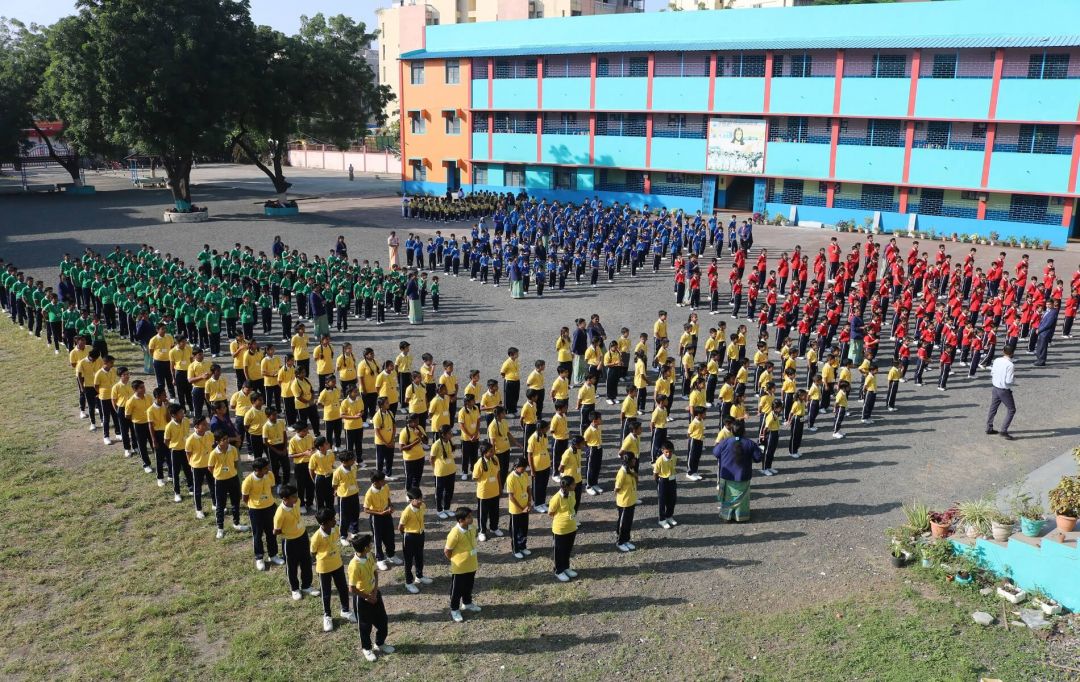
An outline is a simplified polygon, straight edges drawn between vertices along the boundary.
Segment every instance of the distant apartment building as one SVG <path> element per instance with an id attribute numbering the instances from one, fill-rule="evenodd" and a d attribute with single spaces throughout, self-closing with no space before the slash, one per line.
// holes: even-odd
<path id="1" fill-rule="evenodd" d="M 635 13 L 644 11 L 644 0 L 430 0 L 426 2 L 414 0 L 394 0 L 391 6 L 376 10 L 379 31 L 378 70 L 379 83 L 390 87 L 395 96 L 400 97 L 398 61 L 402 53 L 425 48 L 425 27 L 431 26 L 514 20 Z M 388 106 L 387 114 L 391 119 L 399 114 L 397 100 Z"/>

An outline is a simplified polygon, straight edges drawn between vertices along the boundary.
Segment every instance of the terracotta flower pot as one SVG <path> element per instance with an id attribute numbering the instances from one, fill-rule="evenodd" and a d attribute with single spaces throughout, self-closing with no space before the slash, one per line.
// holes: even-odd
<path id="1" fill-rule="evenodd" d="M 1058 514 L 1056 517 L 1057 530 L 1063 533 L 1072 531 L 1076 528 L 1077 521 L 1076 517 L 1067 516 Z"/>
<path id="2" fill-rule="evenodd" d="M 944 538 L 948 536 L 950 528 L 949 525 L 941 524 L 931 521 L 930 523 L 931 527 L 932 537 L 937 538 Z"/>

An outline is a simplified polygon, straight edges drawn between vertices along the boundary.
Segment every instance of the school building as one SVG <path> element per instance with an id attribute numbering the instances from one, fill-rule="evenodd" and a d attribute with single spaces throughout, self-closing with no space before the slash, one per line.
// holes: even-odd
<path id="1" fill-rule="evenodd" d="M 1039 238 L 1058 244 L 1077 236 L 1077 169 L 1080 158 L 1080 3 L 1075 0 L 955 0 L 947 2 L 800 7 L 736 11 L 647 13 L 426 27 L 423 48 L 403 54 L 399 72 L 404 192 L 437 194 L 462 185 L 466 190 L 527 191 L 533 196 L 578 202 L 590 198 L 690 211 L 749 210 L 781 213 L 802 223 L 872 220 L 884 229 Z"/>

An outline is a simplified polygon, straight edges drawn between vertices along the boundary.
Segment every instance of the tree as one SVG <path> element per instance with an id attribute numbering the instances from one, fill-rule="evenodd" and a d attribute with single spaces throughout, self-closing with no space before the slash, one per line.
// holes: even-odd
<path id="1" fill-rule="evenodd" d="M 103 106 L 103 124 L 111 141 L 162 158 L 177 211 L 191 211 L 190 172 L 195 155 L 221 152 L 230 125 L 229 114 L 236 110 L 234 99 L 242 94 L 244 68 L 254 33 L 247 0 L 186 0 L 182 2 L 162 2 L 155 0 L 79 0 L 79 6 L 88 11 L 89 36 L 95 61 L 99 64 L 99 90 Z"/>
<path id="2" fill-rule="evenodd" d="M 252 45 L 252 57 L 246 79 L 249 86 L 237 109 L 237 128 L 231 141 L 272 180 L 276 192 L 283 193 L 292 185 L 284 177 L 283 164 L 289 140 L 301 134 L 323 139 L 343 148 L 365 136 L 369 122 L 380 123 L 385 120 L 383 109 L 391 96 L 387 87 L 378 85 L 374 73 L 362 55 L 375 36 L 367 32 L 365 26 L 343 15 L 327 18 L 319 14 L 309 18 L 303 16 L 300 34 L 289 37 L 262 25 L 256 32 Z"/>
<path id="3" fill-rule="evenodd" d="M 25 142 L 25 130 L 32 127 L 34 122 L 34 103 L 48 59 L 43 28 L 37 25 L 27 26 L 21 22 L 0 17 L 0 158 L 7 160 L 16 160 L 22 153 Z"/>

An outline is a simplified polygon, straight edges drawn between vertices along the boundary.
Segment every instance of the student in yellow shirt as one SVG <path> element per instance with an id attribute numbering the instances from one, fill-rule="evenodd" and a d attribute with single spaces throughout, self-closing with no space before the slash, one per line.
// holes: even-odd
<path id="1" fill-rule="evenodd" d="M 668 397 L 664 396 L 659 396 L 657 400 L 657 404 L 652 413 L 650 420 L 650 425 L 652 433 L 650 449 L 650 457 L 653 462 L 660 456 L 661 447 L 663 443 L 667 441 L 667 427 L 669 416 L 667 408 Z"/>
<path id="2" fill-rule="evenodd" d="M 292 391 L 294 398 L 298 422 L 306 423 L 316 436 L 320 435 L 318 410 L 316 404 L 317 395 L 307 377 L 307 373 L 302 367 L 298 367 L 292 385 Z"/>
<path id="3" fill-rule="evenodd" d="M 101 415 L 102 409 L 94 382 L 95 375 L 103 364 L 98 350 L 92 348 L 87 354 L 76 362 L 76 378 L 84 397 L 86 405 L 86 412 L 90 420 L 89 431 L 94 432 L 96 428 L 96 415 Z"/>
<path id="4" fill-rule="evenodd" d="M 563 478 L 569 478 L 573 480 L 572 488 L 576 497 L 575 510 L 580 503 L 582 492 L 582 467 L 584 440 L 583 436 L 573 436 L 570 441 L 569 446 L 561 455 L 559 467 L 559 479 L 560 485 Z"/>
<path id="5" fill-rule="evenodd" d="M 175 344 L 170 350 L 168 356 L 172 375 L 177 393 L 178 402 L 189 409 L 193 409 L 192 386 L 188 380 L 188 374 L 187 370 L 192 360 L 192 349 L 188 343 L 187 338 L 183 333 L 176 336 Z"/>
<path id="6" fill-rule="evenodd" d="M 70 367 L 74 370 L 79 395 L 80 409 L 80 419 L 85 419 L 88 417 L 85 393 L 78 369 L 79 362 L 83 359 L 86 358 L 90 351 L 86 344 L 87 342 L 85 337 L 81 335 L 77 335 L 74 339 L 74 345 L 68 353 L 68 359 Z"/>
<path id="7" fill-rule="evenodd" d="M 334 502 L 334 492 L 332 482 L 332 478 L 335 466 L 335 458 L 328 439 L 324 436 L 318 436 L 314 442 L 314 448 L 308 462 L 308 473 L 311 478 L 314 490 L 315 509 L 326 508 L 333 508 Z"/>
<path id="8" fill-rule="evenodd" d="M 454 514 L 456 522 L 448 534 L 444 548 L 444 556 L 450 561 L 451 583 L 450 614 L 453 621 L 459 623 L 464 620 L 461 612 L 461 608 L 473 612 L 479 612 L 482 608 L 473 602 L 473 589 L 478 568 L 477 549 L 476 545 L 478 537 L 474 524 L 474 517 L 471 509 L 467 507 L 459 507 Z"/>
<path id="9" fill-rule="evenodd" d="M 663 529 L 668 529 L 677 524 L 673 518 L 677 496 L 676 463 L 674 456 L 674 445 L 669 441 L 664 441 L 660 446 L 660 456 L 653 462 L 653 474 L 657 484 L 658 523 Z"/>
<path id="10" fill-rule="evenodd" d="M 531 478 L 527 470 L 529 465 L 526 457 L 522 457 L 517 460 L 512 471 L 508 474 L 505 484 L 505 490 L 507 494 L 510 519 L 511 550 L 515 558 L 522 559 L 531 554 L 527 547 L 529 524 L 529 514 L 532 510 L 533 503 Z"/>
<path id="11" fill-rule="evenodd" d="M 446 396 L 449 406 L 448 411 L 452 419 L 457 414 L 458 408 L 458 400 L 459 394 L 457 377 L 454 374 L 454 362 L 447 360 L 442 362 L 443 372 L 439 379 L 439 385 L 445 387 L 446 391 Z"/>
<path id="12" fill-rule="evenodd" d="M 585 492 L 592 496 L 602 493 L 603 489 L 598 485 L 603 458 L 601 423 L 602 418 L 599 412 L 593 411 L 591 415 L 591 423 L 583 434 L 586 450 L 586 477 Z"/>
<path id="13" fill-rule="evenodd" d="M 800 450 L 804 425 L 804 421 L 807 411 L 806 403 L 807 399 L 807 391 L 800 388 L 797 392 L 789 414 L 788 421 L 790 427 L 789 454 L 792 458 L 797 459 L 801 457 Z"/>
<path id="14" fill-rule="evenodd" d="M 228 433 L 220 433 L 214 436 L 216 442 L 215 447 L 210 451 L 207 464 L 214 480 L 213 490 L 216 504 L 217 539 L 224 537 L 224 521 L 227 503 L 231 503 L 232 528 L 237 531 L 247 532 L 249 527 L 240 523 L 239 511 L 241 496 L 241 489 L 238 469 L 239 457 L 238 450 L 229 443 Z"/>
<path id="15" fill-rule="evenodd" d="M 283 364 L 281 357 L 277 356 L 273 344 L 267 344 L 264 348 L 264 355 L 260 363 L 260 368 L 263 378 L 264 394 L 267 405 L 273 407 L 280 412 L 282 408 L 282 389 L 278 376 Z"/>
<path id="16" fill-rule="evenodd" d="M 348 390 L 346 398 L 340 402 L 340 410 L 345 436 L 345 446 L 344 451 L 351 453 L 355 461 L 359 463 L 363 461 L 362 449 L 365 406 L 359 392 L 358 385 L 354 381 Z"/>
<path id="17" fill-rule="evenodd" d="M 606 394 L 607 401 L 609 405 L 614 405 L 618 396 L 618 384 L 624 372 L 622 354 L 619 349 L 619 345 L 618 341 L 613 341 L 609 344 L 609 348 L 603 355 L 602 361 L 605 374 Z"/>
<path id="18" fill-rule="evenodd" d="M 386 398 L 386 408 L 392 413 L 396 413 L 398 408 L 399 392 L 398 376 L 395 367 L 394 362 L 389 360 L 384 363 L 383 371 L 379 373 L 375 380 L 375 386 L 378 393 L 378 398 Z"/>
<path id="19" fill-rule="evenodd" d="M 870 364 L 865 374 L 865 378 L 863 384 L 863 390 L 864 394 L 861 424 L 873 425 L 872 414 L 876 401 L 877 374 L 879 367 L 875 364 Z"/>
<path id="20" fill-rule="evenodd" d="M 243 443 L 248 440 L 248 435 L 244 421 L 248 412 L 252 409 L 252 398 L 254 394 L 250 383 L 246 381 L 241 385 L 241 388 L 232 395 L 229 400 L 229 407 L 235 416 L 234 424 L 237 431 L 238 437 L 237 447 L 242 447 Z"/>
<path id="21" fill-rule="evenodd" d="M 535 430 L 538 416 L 537 400 L 542 397 L 542 391 L 538 391 L 528 388 L 526 390 L 526 402 L 522 405 L 520 413 L 520 423 L 523 438 L 522 442 L 527 444 L 530 437 Z"/>
<path id="22" fill-rule="evenodd" d="M 487 540 L 488 533 L 501 538 L 503 533 L 498 526 L 500 510 L 500 496 L 501 490 L 499 474 L 499 463 L 495 455 L 495 447 L 489 442 L 485 441 L 481 446 L 481 457 L 473 466 L 472 477 L 476 484 L 476 496 L 478 501 L 479 517 L 479 531 L 477 537 L 482 542 Z"/>
<path id="23" fill-rule="evenodd" d="M 660 369 L 660 373 L 655 383 L 654 390 L 654 402 L 659 405 L 659 400 L 662 395 L 666 400 L 667 407 L 670 411 L 673 396 L 672 391 L 672 371 L 669 366 L 665 366 Z"/>
<path id="24" fill-rule="evenodd" d="M 295 396 L 293 389 L 296 371 L 296 364 L 292 356 L 290 355 L 284 359 L 284 364 L 278 373 L 278 384 L 280 388 L 285 418 L 287 424 L 295 424 L 299 419 L 299 415 L 296 409 L 295 400 Z"/>
<path id="25" fill-rule="evenodd" d="M 251 384 L 253 392 L 263 393 L 265 384 L 264 377 L 262 370 L 262 361 L 265 355 L 258 344 L 254 339 L 249 339 L 247 347 L 245 351 L 242 355 L 242 359 L 244 366 L 244 374 L 247 382 Z"/>
<path id="26" fill-rule="evenodd" d="M 376 454 L 376 469 L 384 473 L 388 480 L 392 480 L 392 465 L 394 458 L 395 439 L 397 435 L 394 413 L 389 409 L 390 405 L 388 397 L 380 396 L 377 400 L 377 409 L 371 420 Z"/>
<path id="27" fill-rule="evenodd" d="M 275 565 L 282 565 L 285 561 L 279 557 L 277 541 L 273 531 L 275 476 L 270 470 L 270 462 L 265 458 L 256 458 L 252 464 L 252 472 L 246 477 L 241 485 L 241 501 L 248 509 L 248 515 L 253 541 L 256 564 L 256 569 L 261 571 L 266 569 L 265 556 Z"/>
<path id="28" fill-rule="evenodd" d="M 262 394 L 254 393 L 251 396 L 251 406 L 244 415 L 242 427 L 247 434 L 253 457 L 257 458 L 263 456 L 265 452 L 265 442 L 263 438 L 263 428 L 267 420 Z"/>
<path id="29" fill-rule="evenodd" d="M 353 353 L 352 346 L 349 342 L 342 345 L 342 352 L 335 362 L 335 367 L 342 394 L 347 395 L 350 389 L 358 385 L 358 371 L 357 361 Z"/>
<path id="30" fill-rule="evenodd" d="M 763 396 L 763 399 L 767 398 L 772 400 L 771 409 L 763 414 L 763 421 L 760 439 L 760 446 L 763 452 L 762 463 L 762 473 L 767 476 L 775 475 L 777 471 L 771 467 L 778 444 L 780 427 L 782 419 L 783 402 L 779 399 L 774 399 L 769 396 Z"/>
<path id="31" fill-rule="evenodd" d="M 163 438 L 171 454 L 170 459 L 171 463 L 170 474 L 173 480 L 174 496 L 174 502 L 181 503 L 180 484 L 180 473 L 183 472 L 189 493 L 194 493 L 194 487 L 191 467 L 188 462 L 185 446 L 186 441 L 191 430 L 190 422 L 186 419 L 184 408 L 173 403 L 168 407 L 169 420 L 164 429 Z"/>
<path id="32" fill-rule="evenodd" d="M 215 480 L 209 467 L 209 457 L 216 444 L 215 434 L 210 432 L 208 421 L 203 417 L 194 421 L 193 425 L 194 431 L 185 438 L 184 449 L 187 464 L 192 471 L 194 483 L 194 497 L 195 517 L 202 520 L 205 516 L 202 509 L 202 493 L 204 481 L 208 490 L 211 503 L 216 506 Z"/>
<path id="33" fill-rule="evenodd" d="M 364 402 L 365 408 L 364 418 L 365 426 L 369 425 L 369 421 L 376 411 L 379 392 L 376 381 L 380 373 L 379 366 L 375 359 L 373 348 L 365 348 L 358 368 L 359 385 L 361 397 Z"/>
<path id="34" fill-rule="evenodd" d="M 635 386 L 631 385 L 627 389 L 627 394 L 624 398 L 620 406 L 620 437 L 624 439 L 628 431 L 628 424 L 631 419 L 637 416 L 637 402 L 638 390 Z"/>
<path id="35" fill-rule="evenodd" d="M 469 480 L 474 462 L 479 458 L 479 450 L 480 440 L 479 425 L 480 413 L 473 396 L 465 393 L 463 408 L 457 412 L 457 420 L 461 436 L 462 458 L 461 481 Z"/>
<path id="36" fill-rule="evenodd" d="M 639 350 L 635 352 L 633 385 L 637 390 L 637 412 L 638 416 L 642 416 L 645 412 L 646 407 L 648 380 L 647 375 L 646 356 L 644 350 Z"/>
<path id="37" fill-rule="evenodd" d="M 428 401 L 425 388 L 422 382 L 422 375 L 418 372 L 412 372 L 410 382 L 406 388 L 404 394 L 404 400 L 407 407 L 407 412 L 410 417 L 416 417 L 419 428 L 425 429 L 428 410 Z"/>
<path id="38" fill-rule="evenodd" d="M 637 501 L 638 481 L 638 459 L 633 452 L 624 451 L 621 453 L 622 463 L 615 477 L 615 498 L 618 515 L 617 520 L 617 530 L 616 547 L 623 552 L 628 552 L 637 548 L 631 541 L 631 533 Z"/>
<path id="39" fill-rule="evenodd" d="M 349 451 L 345 451 L 338 454 L 337 458 L 341 463 L 334 471 L 331 482 L 337 502 L 340 522 L 339 534 L 341 546 L 347 546 L 349 537 L 356 535 L 359 531 L 359 517 L 361 508 L 355 456 Z"/>
<path id="40" fill-rule="evenodd" d="M 579 410 L 580 418 L 580 428 L 579 433 L 584 434 L 585 431 L 592 422 L 591 414 L 595 411 L 596 405 L 596 383 L 599 377 L 597 373 L 590 371 L 586 376 L 584 381 L 578 391 L 576 408 Z"/>
<path id="41" fill-rule="evenodd" d="M 487 381 L 487 390 L 480 395 L 478 404 L 481 414 L 485 417 L 488 427 L 492 423 L 496 408 L 502 406 L 502 397 L 499 391 L 498 382 L 492 379 Z"/>
<path id="42" fill-rule="evenodd" d="M 557 372 L 557 376 L 553 381 L 550 390 L 553 406 L 557 406 L 560 402 L 567 403 L 569 398 L 570 384 L 569 375 L 570 377 L 570 370 L 560 366 Z"/>
<path id="43" fill-rule="evenodd" d="M 537 422 L 535 431 L 530 435 L 525 447 L 528 465 L 532 475 L 532 501 L 541 500 L 540 504 L 535 507 L 535 511 L 543 514 L 546 510 L 542 501 L 546 500 L 548 486 L 551 476 L 551 467 L 552 461 L 549 440 L 549 423 L 542 419 Z"/>
<path id="44" fill-rule="evenodd" d="M 287 450 L 285 423 L 279 419 L 278 411 L 271 406 L 264 409 L 265 420 L 262 426 L 262 439 L 264 451 L 276 477 L 283 483 L 289 483 L 291 476 L 291 465 Z"/>
<path id="45" fill-rule="evenodd" d="M 342 439 L 343 423 L 341 411 L 341 392 L 337 387 L 337 379 L 331 374 L 325 379 L 323 388 L 319 392 L 317 403 L 323 410 L 322 418 L 325 423 L 326 435 L 335 453 L 342 449 Z"/>
<path id="46" fill-rule="evenodd" d="M 419 371 L 421 378 L 421 382 L 425 390 L 425 397 L 429 404 L 436 395 L 437 389 L 437 383 L 435 375 L 436 370 L 433 356 L 429 353 L 423 353 L 421 357 L 422 362 Z"/>
<path id="47" fill-rule="evenodd" d="M 395 556 L 394 526 L 392 517 L 393 509 L 390 499 L 390 491 L 384 474 L 380 471 L 373 471 L 370 476 L 371 484 L 363 498 L 364 511 L 369 517 L 375 541 L 376 557 L 379 570 L 388 570 L 390 564 L 400 565 L 404 562 Z"/>
<path id="48" fill-rule="evenodd" d="M 113 356 L 107 354 L 103 359 L 101 367 L 94 373 L 93 383 L 96 390 L 96 394 L 101 406 L 104 434 L 103 443 L 109 445 L 113 442 L 110 438 L 110 424 L 114 425 L 114 432 L 118 438 L 122 432 L 118 413 L 112 398 L 112 389 L 118 379 Z"/>
<path id="49" fill-rule="evenodd" d="M 454 456 L 454 446 L 452 440 L 452 427 L 448 424 L 444 424 L 440 428 L 436 438 L 430 449 L 430 458 L 435 479 L 435 493 L 437 513 L 438 517 L 445 520 L 450 517 L 452 501 L 458 469 Z"/>
<path id="50" fill-rule="evenodd" d="M 424 576 L 424 558 L 423 551 L 425 540 L 425 520 L 426 506 L 423 500 L 423 496 L 419 488 L 414 487 L 407 490 L 408 503 L 402 511 L 397 528 L 403 534 L 403 547 L 405 574 L 405 586 L 407 591 L 412 594 L 416 594 L 421 591 L 416 583 L 428 585 L 432 583 L 432 579 Z"/>
<path id="51" fill-rule="evenodd" d="M 373 539 L 371 535 L 356 536 L 352 541 L 354 555 L 349 564 L 347 574 L 349 589 L 352 596 L 352 611 L 357 619 L 361 641 L 362 653 L 367 661 L 374 663 L 377 659 L 375 652 L 392 653 L 395 648 L 385 643 L 388 630 L 388 620 L 379 585 L 379 580 L 372 554 Z M 373 645 L 371 633 L 375 628 L 375 639 Z"/>
<path id="52" fill-rule="evenodd" d="M 578 574 L 570 566 L 572 550 L 577 530 L 576 512 L 577 508 L 577 499 L 573 493 L 574 487 L 573 479 L 567 476 L 560 481 L 560 489 L 549 500 L 547 513 L 552 519 L 553 547 L 553 557 L 555 577 L 562 582 L 567 582 Z"/>
<path id="53" fill-rule="evenodd" d="M 141 380 L 131 382 L 132 395 L 124 403 L 125 417 L 132 427 L 133 431 L 133 447 L 138 449 L 143 465 L 144 472 L 153 473 L 149 456 L 149 448 L 153 441 L 150 420 L 148 412 L 154 402 L 152 398 L 146 394 L 145 383 Z"/>
<path id="54" fill-rule="evenodd" d="M 314 451 L 314 438 L 310 434 L 307 424 L 301 422 L 297 426 L 294 434 L 288 443 L 288 457 L 294 463 L 298 494 L 307 513 L 312 513 L 311 505 L 314 498 L 314 487 L 313 480 L 309 467 L 310 458 Z"/>
<path id="55" fill-rule="evenodd" d="M 896 405 L 896 399 L 900 382 L 902 381 L 903 373 L 899 356 L 893 359 L 893 363 L 889 370 L 887 377 L 888 386 L 887 391 L 886 405 L 889 412 L 893 412 L 897 410 Z"/>
<path id="56" fill-rule="evenodd" d="M 248 346 L 248 341 L 243 332 L 238 329 L 235 334 L 235 338 L 231 341 L 229 347 L 236 383 L 236 390 L 240 390 L 246 380 L 244 359 Z"/>
<path id="57" fill-rule="evenodd" d="M 227 385 L 225 380 L 222 376 L 222 368 L 217 363 L 211 364 L 211 373 L 205 384 L 206 400 L 208 408 L 208 416 L 212 411 L 213 405 L 219 402 L 224 402 L 228 400 Z"/>
<path id="58" fill-rule="evenodd" d="M 546 368 L 546 364 L 544 360 L 536 360 L 534 363 L 534 368 L 527 377 L 526 382 L 526 387 L 527 391 L 533 391 L 537 392 L 535 403 L 536 403 L 536 414 L 537 418 L 542 418 L 544 409 L 544 397 L 545 387 L 544 372 Z"/>
<path id="59" fill-rule="evenodd" d="M 698 473 L 698 469 L 703 448 L 705 430 L 704 419 L 706 409 L 702 406 L 694 407 L 693 416 L 688 425 L 688 454 L 686 478 L 690 481 L 698 481 L 702 479 L 702 475 Z"/>
<path id="60" fill-rule="evenodd" d="M 787 368 L 784 372 L 784 377 L 782 385 L 783 402 L 782 403 L 782 419 L 786 420 L 789 414 L 797 389 L 796 370 L 793 368 Z"/>
<path id="61" fill-rule="evenodd" d="M 408 383 L 410 382 L 413 369 L 413 359 L 410 352 L 411 345 L 406 341 L 399 342 L 399 353 L 393 362 L 397 377 L 398 387 L 399 394 L 403 396 Z"/>
<path id="62" fill-rule="evenodd" d="M 110 397 L 115 409 L 120 426 L 118 432 L 121 437 L 125 457 L 131 457 L 135 448 L 134 441 L 134 428 L 126 413 L 126 404 L 128 400 L 134 393 L 130 381 L 130 373 L 127 367 L 119 367 L 117 371 L 117 382 L 110 388 Z"/>
<path id="63" fill-rule="evenodd" d="M 175 343 L 173 336 L 167 332 L 167 326 L 160 322 L 156 327 L 156 334 L 147 342 L 147 348 L 152 356 L 155 375 L 157 382 L 157 387 L 165 387 L 174 400 L 176 393 L 169 358 L 169 352 Z"/>
<path id="64" fill-rule="evenodd" d="M 451 416 L 450 405 L 447 395 L 447 389 L 446 385 L 440 384 L 435 388 L 434 397 L 428 401 L 428 428 L 433 437 L 437 437 L 442 426 L 451 424 Z"/>
<path id="65" fill-rule="evenodd" d="M 574 357 L 572 351 L 572 343 L 569 327 L 562 327 L 558 338 L 555 343 L 555 347 L 557 355 L 557 371 L 566 370 L 567 376 L 572 370 Z"/>
<path id="66" fill-rule="evenodd" d="M 290 485 L 283 485 L 279 489 L 281 502 L 275 512 L 273 520 L 274 535 L 282 537 L 282 549 L 286 564 L 286 573 L 293 600 L 299 601 L 303 594 L 318 596 L 320 590 L 313 588 L 312 560 L 307 530 L 301 516 L 300 503 L 296 488 Z"/>
<path id="67" fill-rule="evenodd" d="M 153 402 L 146 412 L 151 436 L 151 443 L 155 453 L 156 470 L 158 487 L 164 487 L 166 483 L 165 478 L 166 468 L 172 476 L 172 462 L 171 451 L 164 435 L 166 427 L 170 420 L 169 412 L 170 406 L 168 400 L 167 391 L 163 388 L 159 389 L 155 388 L 153 392 Z"/>
<path id="68" fill-rule="evenodd" d="M 520 380 L 519 351 L 515 346 L 507 349 L 507 357 L 500 367 L 500 374 L 504 381 L 503 387 L 504 401 L 504 406 L 507 410 L 507 414 L 512 417 L 516 416 L 520 394 Z"/>
<path id="69" fill-rule="evenodd" d="M 422 480 L 424 466 L 424 448 L 427 444 L 428 440 L 426 433 L 420 424 L 419 415 L 415 414 L 408 414 L 406 425 L 400 432 L 398 442 L 401 450 L 405 472 L 405 489 L 419 488 Z"/>
<path id="70" fill-rule="evenodd" d="M 295 332 L 290 341 L 292 356 L 295 361 L 298 368 L 303 368 L 306 374 L 310 374 L 310 362 L 309 339 L 303 324 L 297 324 L 295 328 Z"/>
<path id="71" fill-rule="evenodd" d="M 341 617 L 349 622 L 356 622 L 356 617 L 350 610 L 349 590 L 344 567 L 341 556 L 341 537 L 335 525 L 335 514 L 332 508 L 321 508 L 314 514 L 319 527 L 311 536 L 309 546 L 310 553 L 315 558 L 315 572 L 319 575 L 323 613 L 323 632 L 330 632 L 335 628 L 331 612 L 331 591 L 335 586 L 339 596 Z"/>
<path id="72" fill-rule="evenodd" d="M 845 380 L 838 381 L 838 389 L 834 399 L 834 421 L 832 437 L 836 439 L 844 438 L 845 434 L 840 431 L 848 406 L 848 393 L 850 390 L 850 383 Z"/>
<path id="73" fill-rule="evenodd" d="M 511 447 L 516 448 L 520 445 L 511 432 L 510 426 L 506 419 L 506 410 L 501 406 L 497 406 L 494 411 L 493 418 L 487 429 L 488 437 L 494 448 L 499 465 L 499 483 L 501 487 L 504 483 L 510 467 L 509 461 Z"/>
<path id="74" fill-rule="evenodd" d="M 667 312 L 661 309 L 658 313 L 658 317 L 653 326 L 654 346 L 654 351 L 659 350 L 663 342 L 668 340 Z"/>

